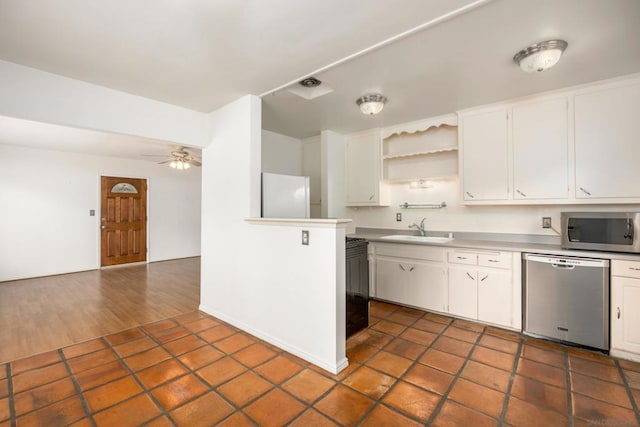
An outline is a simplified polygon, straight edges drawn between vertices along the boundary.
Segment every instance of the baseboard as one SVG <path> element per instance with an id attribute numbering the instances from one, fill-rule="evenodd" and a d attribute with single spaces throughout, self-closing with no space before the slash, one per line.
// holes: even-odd
<path id="1" fill-rule="evenodd" d="M 333 374 L 337 374 L 348 366 L 348 361 L 346 357 L 334 364 L 320 359 L 309 353 L 279 339 L 274 337 L 263 331 L 254 328 L 236 319 L 205 305 L 200 304 L 199 310 L 211 315 L 248 333 L 282 349 L 311 363 Z"/>
<path id="2" fill-rule="evenodd" d="M 611 348 L 613 349 L 610 350 L 610 355 L 621 359 L 629 360 L 635 362 L 640 362 L 640 354 Z"/>

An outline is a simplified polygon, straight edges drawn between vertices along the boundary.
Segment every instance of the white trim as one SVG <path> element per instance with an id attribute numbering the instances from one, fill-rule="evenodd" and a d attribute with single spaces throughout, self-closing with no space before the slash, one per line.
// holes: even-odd
<path id="1" fill-rule="evenodd" d="M 612 348 L 610 351 L 610 355 L 618 358 L 632 361 L 636 362 L 640 362 L 640 354 L 635 353 L 622 350 L 614 349 Z"/>
<path id="2" fill-rule="evenodd" d="M 328 228 L 346 228 L 348 224 L 353 221 L 350 219 L 337 219 L 293 218 L 246 218 L 244 219 L 248 224 L 259 225 L 295 226 L 304 226 Z"/>
<path id="3" fill-rule="evenodd" d="M 333 363 L 321 360 L 302 350 L 285 342 L 273 337 L 269 334 L 254 328 L 238 320 L 204 305 L 200 304 L 199 310 L 211 315 L 248 333 L 280 348 L 309 362 L 335 375 L 347 367 L 349 363 L 346 357 L 334 364 Z"/>

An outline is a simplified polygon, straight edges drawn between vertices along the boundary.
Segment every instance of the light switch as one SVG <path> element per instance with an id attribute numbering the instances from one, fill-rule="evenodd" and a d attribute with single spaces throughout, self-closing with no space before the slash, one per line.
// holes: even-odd
<path id="1" fill-rule="evenodd" d="M 95 211 L 96 210 L 92 209 L 89 211 L 89 215 L 91 216 L 95 216 Z"/>
<path id="2" fill-rule="evenodd" d="M 309 231 L 307 230 L 302 230 L 302 245 L 309 245 Z"/>

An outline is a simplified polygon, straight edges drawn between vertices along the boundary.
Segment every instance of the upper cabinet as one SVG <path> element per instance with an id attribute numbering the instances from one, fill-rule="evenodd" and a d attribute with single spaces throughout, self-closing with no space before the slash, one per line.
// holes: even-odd
<path id="1" fill-rule="evenodd" d="M 574 102 L 575 118 L 576 198 L 581 199 L 614 198 L 640 198 L 640 168 L 638 164 L 640 157 L 640 143 L 636 121 L 640 116 L 640 81 L 628 82 L 629 83 L 576 94 Z"/>
<path id="2" fill-rule="evenodd" d="M 512 107 L 513 176 L 513 198 L 517 200 L 566 199 L 569 193 L 568 186 L 568 101 L 566 97 L 535 102 L 521 103 Z"/>
<path id="3" fill-rule="evenodd" d="M 346 146 L 346 164 L 347 206 L 388 206 L 387 195 L 382 180 L 382 139 L 380 129 L 372 129 L 346 136 L 345 142 Z"/>
<path id="4" fill-rule="evenodd" d="M 584 86 L 576 89 L 538 95 L 516 102 L 507 102 L 493 106 L 476 108 L 459 112 L 459 135 L 461 175 L 461 198 L 463 204 L 574 204 L 597 203 L 640 203 L 640 170 L 637 166 L 640 150 L 634 120 L 640 117 L 640 76 L 635 76 Z"/>
<path id="5" fill-rule="evenodd" d="M 457 117 L 455 113 L 426 120 L 407 123 L 383 129 L 383 179 L 389 183 L 400 183 L 414 181 L 444 179 L 452 178 L 457 176 L 458 155 L 457 132 Z"/>
<path id="6" fill-rule="evenodd" d="M 459 120 L 459 138 L 463 143 L 460 163 L 462 172 L 462 198 L 466 201 L 494 201 L 507 200 L 509 195 L 508 178 L 508 139 L 507 110 L 502 108 L 477 111 L 466 114 L 461 114 Z"/>

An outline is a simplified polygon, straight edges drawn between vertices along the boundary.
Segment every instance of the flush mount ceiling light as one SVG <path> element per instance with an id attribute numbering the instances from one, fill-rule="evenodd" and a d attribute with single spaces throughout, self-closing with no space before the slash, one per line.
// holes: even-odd
<path id="1" fill-rule="evenodd" d="M 543 42 L 537 43 L 519 51 L 513 58 L 514 62 L 519 65 L 522 70 L 526 72 L 542 72 L 554 66 L 559 60 L 562 54 L 569 44 L 563 40 L 549 40 Z"/>
<path id="2" fill-rule="evenodd" d="M 380 94 L 368 94 L 370 95 L 365 95 L 359 98 L 356 102 L 360 109 L 363 114 L 368 115 L 373 115 L 377 114 L 381 112 L 388 98 Z"/>

